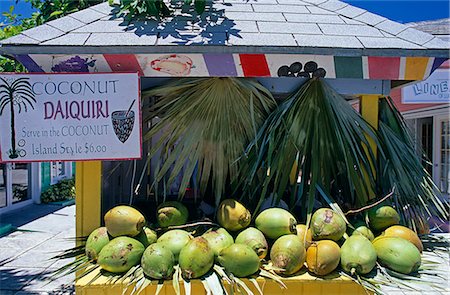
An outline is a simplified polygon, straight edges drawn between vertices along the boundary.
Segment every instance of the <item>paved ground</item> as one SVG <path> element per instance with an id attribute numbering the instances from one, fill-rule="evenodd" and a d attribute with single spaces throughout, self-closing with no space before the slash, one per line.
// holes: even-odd
<path id="1" fill-rule="evenodd" d="M 74 294 L 72 281 L 74 277 L 69 276 L 53 281 L 48 280 L 50 273 L 67 262 L 50 260 L 57 252 L 76 246 L 72 238 L 75 237 L 75 205 L 63 208 L 53 205 L 30 205 L 25 208 L 0 216 L 0 222 L 9 223 L 15 226 L 18 230 L 0 238 L 0 295 L 27 294 Z"/>

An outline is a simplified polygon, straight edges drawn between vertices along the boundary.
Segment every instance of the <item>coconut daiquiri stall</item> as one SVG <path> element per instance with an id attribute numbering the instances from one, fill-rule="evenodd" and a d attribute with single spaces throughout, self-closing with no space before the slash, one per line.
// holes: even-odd
<path id="1" fill-rule="evenodd" d="M 1 103 L 5 127 L 11 125 L 11 138 L 2 137 L 2 162 L 76 160 L 76 229 L 79 245 L 56 258 L 77 258 L 54 273 L 55 277 L 76 272 L 76 294 L 234 294 L 365 294 L 369 292 L 392 294 L 401 290 L 440 293 L 448 292 L 445 269 L 446 240 L 430 233 L 429 217 L 448 220 L 448 204 L 440 200 L 439 193 L 417 155 L 404 121 L 388 96 L 392 88 L 425 79 L 449 57 L 447 44 L 435 37 L 339 1 L 326 0 L 194 1 L 192 8 L 189 2 L 168 4 L 173 16 L 131 19 L 119 7 L 103 3 L 33 28 L 1 42 L 0 53 L 20 61 L 33 75 L 4 75 L 1 86 L 9 100 Z M 166 6 L 157 1 L 148 9 L 165 15 Z"/>

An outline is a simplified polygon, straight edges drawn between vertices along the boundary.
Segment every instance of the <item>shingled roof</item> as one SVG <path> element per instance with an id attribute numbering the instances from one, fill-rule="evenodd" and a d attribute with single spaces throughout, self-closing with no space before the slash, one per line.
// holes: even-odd
<path id="1" fill-rule="evenodd" d="M 176 16 L 159 22 L 155 20 L 136 21 L 128 22 L 121 15 L 117 15 L 117 9 L 104 3 L 83 10 L 25 31 L 18 35 L 1 41 L 0 54 L 14 54 L 115 53 L 156 53 L 160 52 L 223 53 L 244 53 L 248 52 L 349 55 L 354 56 L 369 55 L 388 56 L 415 56 L 448 57 L 448 44 L 431 35 L 337 0 L 239 0 L 215 1 L 207 7 L 207 11 L 200 18 L 195 13 L 178 12 Z"/>
<path id="2" fill-rule="evenodd" d="M 433 35 L 443 40 L 448 42 L 449 47 L 450 49 L 450 18 L 443 18 L 445 19 L 431 20 L 427 21 L 415 22 L 404 24 L 409 27 L 428 33 Z"/>

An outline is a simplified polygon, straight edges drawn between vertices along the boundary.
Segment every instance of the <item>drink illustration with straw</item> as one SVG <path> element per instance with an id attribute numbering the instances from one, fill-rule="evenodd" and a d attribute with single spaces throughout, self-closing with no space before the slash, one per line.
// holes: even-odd
<path id="1" fill-rule="evenodd" d="M 131 110 L 136 100 L 133 100 L 128 110 L 122 110 L 114 111 L 111 116 L 112 123 L 114 131 L 118 139 L 123 143 L 127 141 L 134 127 L 135 115 L 134 111 Z"/>

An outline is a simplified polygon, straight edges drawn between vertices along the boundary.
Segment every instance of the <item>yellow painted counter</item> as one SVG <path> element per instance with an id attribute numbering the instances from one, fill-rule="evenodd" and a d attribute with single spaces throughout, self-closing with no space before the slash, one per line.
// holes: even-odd
<path id="1" fill-rule="evenodd" d="M 368 295 L 361 286 L 350 280 L 336 275 L 335 278 L 320 279 L 309 275 L 307 272 L 297 276 L 287 278 L 283 280 L 288 289 L 282 289 L 278 283 L 268 279 L 258 278 L 258 282 L 265 295 L 285 294 L 326 295 Z M 98 272 L 97 270 L 76 282 L 76 295 L 122 295 L 123 289 L 121 284 L 106 284 L 107 277 L 101 277 L 91 284 L 87 285 L 90 281 Z M 200 280 L 191 280 L 191 295 L 203 294 L 207 294 Z M 160 293 L 162 295 L 174 295 L 176 294 L 172 286 L 172 281 L 165 281 L 164 286 Z M 143 295 L 153 295 L 156 293 L 157 281 L 148 286 L 144 291 L 139 294 Z M 245 279 L 242 279 L 255 295 L 259 293 L 252 283 Z M 185 294 L 182 281 L 180 283 L 181 294 Z M 130 287 L 124 295 L 130 294 L 133 288 Z"/>

